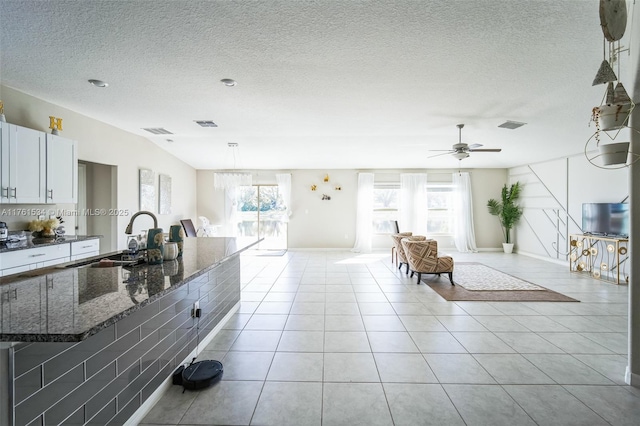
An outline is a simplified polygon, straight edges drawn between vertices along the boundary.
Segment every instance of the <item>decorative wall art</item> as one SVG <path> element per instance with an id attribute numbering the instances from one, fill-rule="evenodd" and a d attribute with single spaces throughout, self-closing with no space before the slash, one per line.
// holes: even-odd
<path id="1" fill-rule="evenodd" d="M 156 201 L 155 192 L 155 174 L 152 170 L 146 169 L 139 169 L 139 188 L 140 206 L 140 210 L 145 211 L 155 212 L 155 205 Z"/>
<path id="2" fill-rule="evenodd" d="M 320 184 L 311 184 L 310 187 L 311 191 L 317 191 L 319 188 L 325 191 L 329 191 L 332 187 L 334 191 L 342 191 L 342 186 L 338 184 L 331 185 L 330 178 L 327 172 L 322 179 L 321 177 L 322 183 Z M 331 200 L 331 196 L 326 192 L 321 195 L 321 200 L 327 201 Z"/>
<path id="3" fill-rule="evenodd" d="M 171 214 L 171 178 L 169 175 L 159 174 L 159 197 L 158 214 Z"/>

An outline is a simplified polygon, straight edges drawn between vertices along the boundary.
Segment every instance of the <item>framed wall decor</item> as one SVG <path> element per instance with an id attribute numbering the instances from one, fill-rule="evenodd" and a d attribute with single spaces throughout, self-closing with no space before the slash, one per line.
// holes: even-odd
<path id="1" fill-rule="evenodd" d="M 155 212 L 155 205 L 156 201 L 155 192 L 155 174 L 152 170 L 146 169 L 139 169 L 139 184 L 140 210 L 146 211 Z"/>
<path id="2" fill-rule="evenodd" d="M 159 195 L 158 214 L 171 214 L 171 178 L 169 175 L 159 174 Z"/>

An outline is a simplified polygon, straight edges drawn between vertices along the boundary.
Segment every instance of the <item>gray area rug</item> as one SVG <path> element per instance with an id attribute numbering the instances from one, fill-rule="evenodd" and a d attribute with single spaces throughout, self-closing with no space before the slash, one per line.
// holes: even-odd
<path id="1" fill-rule="evenodd" d="M 456 285 L 452 286 L 444 276 L 440 277 L 433 275 L 423 275 L 422 282 L 426 284 L 446 300 L 451 301 L 536 301 L 580 302 L 575 299 L 504 273 L 479 263 L 456 263 L 454 267 L 453 279 Z"/>

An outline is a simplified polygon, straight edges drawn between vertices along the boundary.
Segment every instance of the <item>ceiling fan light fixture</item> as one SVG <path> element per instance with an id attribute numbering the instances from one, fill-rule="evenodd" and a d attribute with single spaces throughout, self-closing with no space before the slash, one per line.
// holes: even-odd
<path id="1" fill-rule="evenodd" d="M 451 155 L 455 158 L 459 160 L 465 159 L 465 158 L 469 157 L 469 153 L 467 152 L 455 152 Z"/>

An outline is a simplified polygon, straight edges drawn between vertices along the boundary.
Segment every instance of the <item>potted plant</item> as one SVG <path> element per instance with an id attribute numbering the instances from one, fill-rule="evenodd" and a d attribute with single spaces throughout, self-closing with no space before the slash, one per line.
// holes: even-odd
<path id="1" fill-rule="evenodd" d="M 503 249 L 505 253 L 511 253 L 513 249 L 513 245 L 510 234 L 513 227 L 517 224 L 523 213 L 523 209 L 515 203 L 519 197 L 521 189 L 519 182 L 516 182 L 509 187 L 505 184 L 502 189 L 501 194 L 501 201 L 494 199 L 488 200 L 487 205 L 490 214 L 497 216 L 500 222 L 504 235 Z"/>

